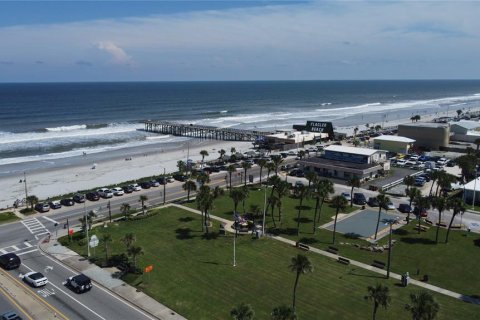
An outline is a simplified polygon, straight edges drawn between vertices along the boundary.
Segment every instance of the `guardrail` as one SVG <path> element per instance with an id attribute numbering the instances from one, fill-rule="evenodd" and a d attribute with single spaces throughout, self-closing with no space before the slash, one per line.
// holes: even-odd
<path id="1" fill-rule="evenodd" d="M 386 191 L 398 185 L 403 183 L 403 178 L 398 180 L 397 180 L 390 183 L 386 185 L 381 187 L 381 190 Z M 419 175 L 423 173 L 422 171 L 418 171 L 418 172 L 413 173 L 409 175 L 414 177 Z"/>

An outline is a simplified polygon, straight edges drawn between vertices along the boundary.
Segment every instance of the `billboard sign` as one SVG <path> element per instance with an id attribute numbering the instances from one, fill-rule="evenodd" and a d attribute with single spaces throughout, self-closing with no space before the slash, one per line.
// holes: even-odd
<path id="1" fill-rule="evenodd" d="M 312 121 L 307 121 L 307 123 L 305 127 L 305 130 L 311 132 L 326 133 L 330 136 L 329 137 L 333 138 L 334 133 L 333 132 L 333 127 L 332 122 Z"/>

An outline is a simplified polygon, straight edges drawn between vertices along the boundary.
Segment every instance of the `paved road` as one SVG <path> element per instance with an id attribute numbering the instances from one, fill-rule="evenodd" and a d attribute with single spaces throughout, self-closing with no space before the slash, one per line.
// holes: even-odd
<path id="1" fill-rule="evenodd" d="M 0 288 L 0 315 L 1 315 L 7 312 L 12 311 L 16 313 L 24 319 L 30 319 L 30 317 L 26 314 L 22 312 L 22 308 L 18 306 L 13 297 L 12 297 L 2 288 Z"/>

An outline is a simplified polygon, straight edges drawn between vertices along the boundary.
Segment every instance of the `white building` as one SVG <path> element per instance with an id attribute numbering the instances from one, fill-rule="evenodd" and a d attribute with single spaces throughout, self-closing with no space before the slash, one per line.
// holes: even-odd
<path id="1" fill-rule="evenodd" d="M 474 200 L 476 204 L 480 203 L 480 177 L 476 178 L 476 179 L 471 181 L 464 185 L 464 191 L 463 198 L 465 202 L 472 205 Z"/>
<path id="2" fill-rule="evenodd" d="M 412 147 L 415 140 L 407 137 L 392 135 L 381 135 L 373 139 L 373 145 L 374 149 L 379 149 L 397 153 L 407 154 Z"/>
<path id="3" fill-rule="evenodd" d="M 475 140 L 480 138 L 480 131 L 478 131 L 480 128 L 480 122 L 474 121 L 463 120 L 456 122 L 452 122 L 450 128 L 450 132 L 453 133 L 451 140 L 469 142 L 473 143 Z"/>
<path id="4" fill-rule="evenodd" d="M 276 143 L 295 144 L 311 142 L 324 138 L 328 138 L 328 134 L 326 133 L 300 131 L 284 130 L 286 131 L 277 130 L 278 132 L 274 134 L 266 136 L 267 141 L 271 143 Z"/>

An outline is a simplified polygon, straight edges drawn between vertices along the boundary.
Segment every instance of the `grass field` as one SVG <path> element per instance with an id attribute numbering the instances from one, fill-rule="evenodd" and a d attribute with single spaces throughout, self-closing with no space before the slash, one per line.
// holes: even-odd
<path id="1" fill-rule="evenodd" d="M 12 212 L 6 211 L 8 212 L 4 212 L 0 213 L 0 224 L 2 224 L 19 220 L 19 218 Z"/>
<path id="2" fill-rule="evenodd" d="M 430 283 L 467 295 L 480 296 L 480 239 L 480 235 L 457 230 L 451 231 L 449 244 L 444 244 L 446 230 L 441 229 L 440 234 L 441 243 L 437 245 L 433 242 L 435 238 L 435 228 L 430 228 L 427 232 L 423 232 L 419 235 L 413 228 L 414 222 L 409 226 L 404 227 L 396 232 L 393 237 L 397 242 L 393 250 L 392 271 L 399 273 L 409 272 L 412 277 L 419 279 L 428 274 Z M 314 199 L 309 199 L 303 202 L 306 210 L 302 210 L 302 222 L 300 226 L 300 235 L 296 236 L 296 224 L 298 199 L 284 198 L 284 219 L 281 227 L 275 229 L 271 227 L 271 219 L 267 216 L 267 222 L 271 232 L 322 249 L 326 249 L 332 245 L 332 232 L 325 229 L 319 229 L 313 234 Z M 375 260 L 387 261 L 387 252 L 382 253 L 370 252 L 356 248 L 353 244 L 366 245 L 366 241 L 349 238 L 343 235 L 337 235 L 336 247 L 340 249 L 341 255 L 370 264 Z M 212 214 L 232 219 L 233 203 L 228 194 L 216 200 Z M 246 206 L 247 212 L 250 204 L 257 203 L 263 208 L 264 191 L 251 191 Z M 322 211 L 320 225 L 332 221 L 336 209 L 330 207 L 327 202 Z M 384 237 L 379 243 L 387 245 L 388 237 Z M 348 207 L 346 211 L 351 213 L 352 209 Z M 195 203 L 190 203 L 189 206 L 195 207 Z M 238 210 L 241 211 L 241 204 Z"/>
<path id="3" fill-rule="evenodd" d="M 133 232 L 137 238 L 135 245 L 143 247 L 145 254 L 139 258 L 139 264 L 143 267 L 153 263 L 154 271 L 139 278 L 129 277 L 129 281 L 139 285 L 146 293 L 175 310 L 189 319 L 228 319 L 231 308 L 242 302 L 250 303 L 256 312 L 256 319 L 268 319 L 272 309 L 281 304 L 291 304 L 292 289 L 295 276 L 288 268 L 291 258 L 300 252 L 296 249 L 268 238 L 256 240 L 248 236 L 240 236 L 237 241 L 237 267 L 232 267 L 233 236 L 219 236 L 216 232 L 207 238 L 201 231 L 200 216 L 175 208 L 165 208 L 156 215 L 141 221 L 120 222 L 107 228 L 99 228 L 92 230 L 101 238 L 102 233 L 109 233 L 112 237 L 111 249 L 113 253 L 125 252 L 125 247 L 120 239 L 126 232 Z M 410 319 L 410 315 L 403 309 L 408 300 L 408 294 L 419 289 L 414 287 L 402 288 L 393 281 L 384 280 L 377 275 L 361 269 L 342 265 L 325 257 L 306 252 L 315 269 L 313 273 L 301 276 L 297 294 L 297 308 L 299 319 L 370 319 L 372 305 L 363 299 L 368 285 L 374 285 L 379 282 L 389 286 L 392 296 L 392 305 L 386 310 L 379 310 L 378 319 Z M 473 319 L 478 316 L 479 307 L 440 295 L 434 294 L 441 307 L 439 319 Z M 76 241 L 71 247 L 84 255 L 84 245 L 80 249 Z M 97 249 L 97 256 L 104 257 L 102 241 Z"/>

